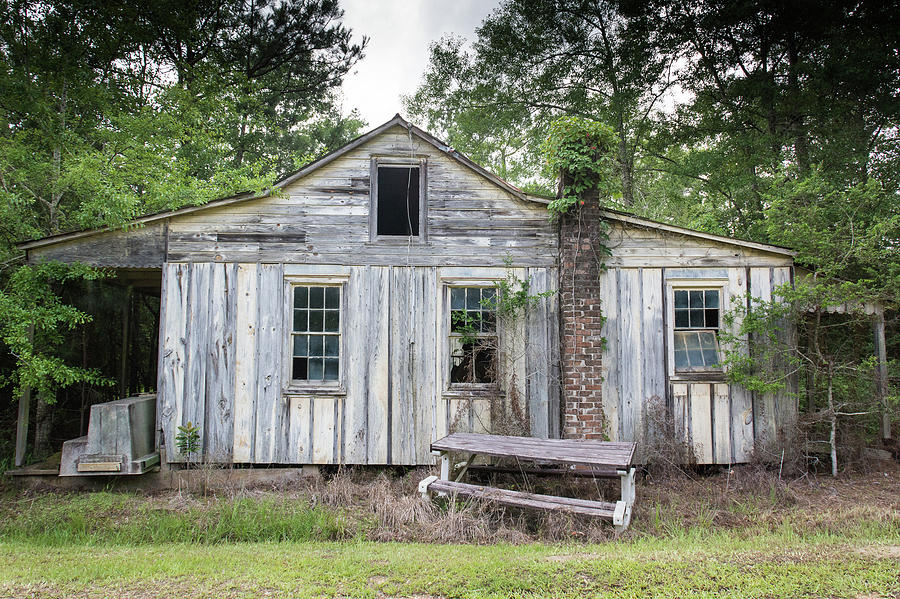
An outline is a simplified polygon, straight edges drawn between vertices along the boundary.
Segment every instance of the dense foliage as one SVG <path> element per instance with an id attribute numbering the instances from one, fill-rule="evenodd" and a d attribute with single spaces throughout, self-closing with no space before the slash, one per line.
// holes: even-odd
<path id="1" fill-rule="evenodd" d="M 298 165 L 355 137 L 363 124 L 356 116 L 342 117 L 338 94 L 343 76 L 361 58 L 366 41 L 353 43 L 336 0 L 215 0 L 124 3 L 81 0 L 10 0 L 0 3 L 0 324 L 0 340 L 8 357 L 0 365 L 4 397 L 27 385 L 40 397 L 38 420 L 63 388 L 82 382 L 81 411 L 91 388 L 109 383 L 109 376 L 120 374 L 97 338 L 88 349 L 84 331 L 106 323 L 90 324 L 91 314 L 71 303 L 88 304 L 84 296 L 59 299 L 65 283 L 78 289 L 80 281 L 101 279 L 103 274 L 87 268 L 52 265 L 23 268 L 16 242 L 72 230 L 122 225 L 137 215 L 198 204 L 237 192 L 262 190 Z M 113 309 L 112 319 L 124 318 L 115 303 L 126 299 L 118 291 L 98 283 L 91 294 L 115 298 L 112 302 L 93 301 L 93 308 Z M 152 328 L 133 324 L 136 345 L 155 345 Z M 138 300 L 134 315 L 154 316 L 153 302 Z M 10 401 L 3 399 L 0 423 L 8 422 Z"/>

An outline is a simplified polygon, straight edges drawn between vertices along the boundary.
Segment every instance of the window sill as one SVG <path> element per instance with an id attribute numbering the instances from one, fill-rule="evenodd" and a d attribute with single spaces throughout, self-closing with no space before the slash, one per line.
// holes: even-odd
<path id="1" fill-rule="evenodd" d="M 447 399 L 467 399 L 473 397 L 493 397 L 502 392 L 498 384 L 494 383 L 451 383 L 450 388 L 444 391 L 442 396 Z"/>
<path id="2" fill-rule="evenodd" d="M 282 391 L 284 395 L 326 396 L 346 396 L 347 392 L 345 387 L 341 385 L 320 385 L 306 384 L 308 385 L 293 383 Z"/>
<path id="3" fill-rule="evenodd" d="M 365 244 L 367 246 L 392 245 L 403 246 L 410 244 L 420 246 L 430 246 L 433 244 L 421 236 L 377 236 Z"/>
<path id="4" fill-rule="evenodd" d="M 674 375 L 670 377 L 670 382 L 710 381 L 711 382 L 725 382 L 725 372 L 721 369 L 703 369 L 705 370 L 685 371 L 677 371 Z"/>

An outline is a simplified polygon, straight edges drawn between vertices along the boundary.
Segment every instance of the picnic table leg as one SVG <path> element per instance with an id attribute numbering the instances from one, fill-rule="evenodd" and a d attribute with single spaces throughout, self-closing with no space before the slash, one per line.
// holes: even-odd
<path id="1" fill-rule="evenodd" d="M 630 523 L 632 509 L 635 499 L 635 486 L 634 482 L 635 472 L 635 468 L 631 468 L 627 471 L 622 470 L 618 471 L 621 483 L 621 498 L 616 504 L 613 519 L 613 524 L 618 534 L 627 529 Z"/>

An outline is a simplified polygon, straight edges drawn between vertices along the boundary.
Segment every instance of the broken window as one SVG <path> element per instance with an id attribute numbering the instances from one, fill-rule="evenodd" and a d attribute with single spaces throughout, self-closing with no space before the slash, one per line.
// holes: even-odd
<path id="1" fill-rule="evenodd" d="M 377 166 L 377 207 L 376 230 L 378 236 L 419 236 L 420 228 L 419 220 L 420 196 L 420 166 Z"/>
<path id="2" fill-rule="evenodd" d="M 292 379 L 304 381 L 339 381 L 340 351 L 341 289 L 340 285 L 318 286 L 304 286 L 293 287 L 292 365 Z"/>
<path id="3" fill-rule="evenodd" d="M 719 368 L 719 354 L 718 333 L 721 321 L 720 308 L 720 289 L 674 289 L 674 355 L 676 371 L 691 371 Z"/>
<path id="4" fill-rule="evenodd" d="M 496 289 L 492 287 L 450 287 L 450 383 L 494 383 L 497 379 L 497 352 L 498 340 L 496 328 Z"/>

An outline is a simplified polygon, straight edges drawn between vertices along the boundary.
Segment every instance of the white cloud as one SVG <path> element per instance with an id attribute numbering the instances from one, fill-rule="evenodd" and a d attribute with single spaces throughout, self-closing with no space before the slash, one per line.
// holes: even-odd
<path id="1" fill-rule="evenodd" d="M 499 0 L 458 0 L 447 2 L 432 0 L 343 0 L 342 5 L 345 11 L 344 23 L 351 28 L 357 40 L 364 34 L 370 38 L 365 57 L 345 79 L 343 87 L 345 113 L 356 107 L 371 126 L 377 126 L 402 111 L 400 95 L 414 93 L 428 64 L 428 47 L 431 42 L 451 33 L 473 39 L 475 30 L 486 16 L 499 4 Z"/>

